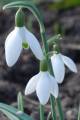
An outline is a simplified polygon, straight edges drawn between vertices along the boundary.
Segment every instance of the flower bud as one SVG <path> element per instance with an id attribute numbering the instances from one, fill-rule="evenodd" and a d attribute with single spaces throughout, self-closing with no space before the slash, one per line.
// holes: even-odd
<path id="1" fill-rule="evenodd" d="M 59 45 L 55 43 L 53 46 L 53 54 L 56 54 L 60 52 L 60 50 Z"/>

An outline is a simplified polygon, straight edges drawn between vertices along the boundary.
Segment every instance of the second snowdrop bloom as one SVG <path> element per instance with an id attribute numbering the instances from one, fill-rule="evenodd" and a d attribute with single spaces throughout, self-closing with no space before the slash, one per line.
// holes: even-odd
<path id="1" fill-rule="evenodd" d="M 48 102 L 50 95 L 51 93 L 56 99 L 58 96 L 58 86 L 57 82 L 53 76 L 51 75 L 50 74 L 48 71 L 44 70 L 45 71 L 41 71 L 36 75 L 31 78 L 28 83 L 25 90 L 25 95 L 28 95 L 36 91 L 37 96 L 41 104 L 44 105 Z"/>
<path id="2" fill-rule="evenodd" d="M 50 75 L 48 71 L 44 72 L 40 71 L 39 73 L 31 78 L 28 83 L 25 90 L 25 95 L 28 95 L 36 91 L 36 93 L 38 97 L 41 104 L 43 105 L 47 103 L 49 99 L 51 93 L 56 99 L 58 96 L 58 85 L 54 77 Z"/>
<path id="3" fill-rule="evenodd" d="M 65 75 L 65 66 L 63 65 L 66 65 L 72 72 L 77 73 L 77 68 L 75 64 L 71 58 L 70 60 L 70 58 L 59 53 L 60 54 L 54 54 L 51 58 L 52 67 L 54 72 L 55 79 L 56 79 L 58 83 L 62 83 Z"/>
<path id="4" fill-rule="evenodd" d="M 43 58 L 43 53 L 40 45 L 37 39 L 24 25 L 24 17 L 23 13 L 21 9 L 20 8 L 16 14 L 15 21 L 15 23 L 16 25 L 14 29 L 8 36 L 6 39 L 5 44 L 5 51 L 6 61 L 8 65 L 9 66 L 13 66 L 15 64 L 19 57 L 22 50 L 23 43 L 25 45 L 26 45 L 28 44 L 33 53 L 36 57 L 37 58 L 40 60 L 44 59 Z"/>

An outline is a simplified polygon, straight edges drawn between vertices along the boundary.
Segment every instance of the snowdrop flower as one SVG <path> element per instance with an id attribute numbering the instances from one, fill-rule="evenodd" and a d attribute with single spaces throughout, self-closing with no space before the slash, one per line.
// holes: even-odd
<path id="1" fill-rule="evenodd" d="M 25 90 L 25 95 L 28 95 L 36 91 L 36 93 L 38 97 L 41 104 L 43 105 L 47 103 L 49 99 L 51 93 L 56 99 L 58 96 L 58 85 L 54 77 L 50 75 L 48 71 L 42 72 L 44 71 L 40 71 L 39 73 L 31 78 L 28 83 Z"/>
<path id="2" fill-rule="evenodd" d="M 57 82 L 53 76 L 51 75 L 50 74 L 46 69 L 43 71 L 41 71 L 36 75 L 31 78 L 28 83 L 25 90 L 25 95 L 28 95 L 36 91 L 37 96 L 41 104 L 44 105 L 48 102 L 50 95 L 51 93 L 56 99 L 58 96 L 58 86 Z"/>
<path id="3" fill-rule="evenodd" d="M 55 79 L 56 79 L 58 83 L 62 83 L 65 75 L 65 68 L 64 63 L 72 72 L 77 73 L 77 69 L 75 64 L 72 60 L 71 58 L 70 60 L 70 58 L 59 53 L 58 54 L 54 54 L 51 58 L 52 67 L 54 72 Z"/>
<path id="4" fill-rule="evenodd" d="M 9 66 L 13 66 L 15 64 L 19 57 L 22 50 L 22 48 L 23 42 L 26 46 L 28 42 L 28 44 L 30 47 L 33 53 L 36 57 L 37 58 L 40 60 L 44 59 L 43 58 L 43 53 L 40 45 L 37 39 L 24 25 L 23 14 L 22 15 L 20 10 L 19 10 L 16 15 L 16 26 L 12 32 L 10 33 L 6 39 L 5 44 L 5 51 L 6 61 L 8 65 Z"/>

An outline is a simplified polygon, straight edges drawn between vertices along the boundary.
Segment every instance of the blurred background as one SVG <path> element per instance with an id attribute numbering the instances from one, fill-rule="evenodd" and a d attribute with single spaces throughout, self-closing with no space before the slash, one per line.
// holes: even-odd
<path id="1" fill-rule="evenodd" d="M 78 72 L 79 73 L 75 74 L 71 72 L 66 68 L 66 75 L 63 84 L 59 85 L 60 89 L 60 93 L 59 95 L 61 99 L 63 109 L 65 118 L 65 120 L 77 120 L 77 115 L 79 107 L 80 99 L 80 0 L 33 0 L 33 1 L 37 6 L 40 10 L 43 15 L 45 27 L 46 29 L 46 34 L 47 38 L 51 38 L 50 37 L 59 33 L 62 35 L 62 39 L 60 42 L 61 49 L 62 53 L 68 56 L 73 59 L 77 66 Z M 37 59 L 35 58 L 30 50 L 23 50 L 19 59 L 15 65 L 13 67 L 9 68 L 6 63 L 5 58 L 4 44 L 7 36 L 14 28 L 15 24 L 15 14 L 17 9 L 12 9 L 2 10 L 2 6 L 7 3 L 12 1 L 14 0 L 4 0 L 2 1 L 0 0 L 0 102 L 4 102 L 6 103 L 17 107 L 17 94 L 20 90 L 24 96 L 24 90 L 27 83 L 30 78 L 34 75 L 38 73 L 39 69 L 39 63 Z M 24 97 L 25 105 L 24 104 L 25 112 L 27 113 L 35 118 L 35 120 L 39 120 L 39 103 L 35 93 L 31 95 Z M 34 33 L 37 38 L 38 38 L 40 43 L 41 43 L 41 39 L 38 24 L 36 20 L 33 16 L 28 10 L 24 9 L 24 11 L 26 15 L 26 25 L 29 30 Z M 50 111 L 50 107 L 49 102 L 45 107 L 45 118 Z M 8 120 L 1 112 L 0 116 L 0 120 Z M 59 118 L 56 119 L 59 120 Z"/>

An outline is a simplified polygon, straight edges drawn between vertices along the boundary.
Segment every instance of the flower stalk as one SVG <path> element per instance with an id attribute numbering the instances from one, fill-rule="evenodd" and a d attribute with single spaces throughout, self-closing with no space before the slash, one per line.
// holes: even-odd
<path id="1" fill-rule="evenodd" d="M 55 100 L 53 96 L 51 94 L 50 98 L 51 106 L 51 111 L 53 120 L 56 120 L 56 116 L 55 107 L 55 103 L 54 105 L 55 101 Z"/>
<path id="2" fill-rule="evenodd" d="M 47 61 L 49 73 L 50 72 L 52 75 L 53 73 L 51 62 L 49 58 L 48 51 L 49 53 L 49 48 L 45 34 L 45 33 L 44 29 L 42 33 L 42 31 L 40 31 L 42 39 L 42 40 L 44 47 L 44 52 L 46 53 L 44 53 Z M 55 108 L 55 101 L 53 96 L 51 94 L 50 97 L 51 108 L 52 116 L 52 120 L 57 120 Z M 60 120 L 64 120 L 63 113 L 62 109 L 61 104 L 60 98 L 57 98 L 56 102 L 57 102 L 58 109 L 60 117 Z M 44 28 L 44 27 L 43 26 L 43 28 Z"/>
<path id="3" fill-rule="evenodd" d="M 44 48 L 44 52 L 46 53 L 44 53 L 47 61 L 48 67 L 49 72 L 52 74 L 52 70 L 51 67 L 52 69 L 50 62 L 48 54 L 49 50 L 49 48 L 47 42 L 47 41 L 44 30 L 42 31 L 44 32 L 40 31 L 41 35 Z M 52 119 L 52 120 L 56 120 L 56 115 L 55 109 L 54 105 L 55 107 L 54 98 L 51 94 L 50 96 L 50 101 L 51 105 Z M 44 27 L 43 26 L 43 28 L 44 28 Z"/>
<path id="4" fill-rule="evenodd" d="M 40 120 L 45 120 L 44 115 L 44 106 L 40 104 Z"/>
<path id="5" fill-rule="evenodd" d="M 61 102 L 59 96 L 58 99 L 56 99 L 58 109 L 60 118 L 60 120 L 64 120 L 64 118 L 62 110 Z"/>

